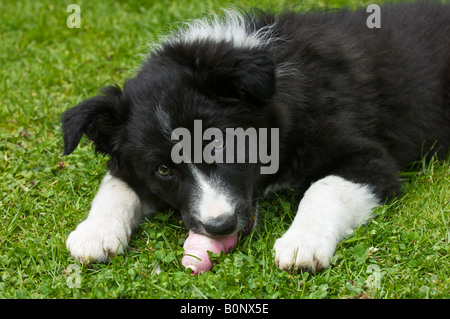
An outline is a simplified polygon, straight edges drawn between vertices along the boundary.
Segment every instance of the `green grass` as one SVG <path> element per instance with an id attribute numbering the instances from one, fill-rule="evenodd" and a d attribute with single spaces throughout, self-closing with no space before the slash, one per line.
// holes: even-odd
<path id="1" fill-rule="evenodd" d="M 77 1 L 81 8 L 81 29 L 69 29 L 66 25 L 66 6 L 74 1 L 0 1 L 0 127 L 0 298 L 344 298 L 450 298 L 450 271 L 449 248 L 450 165 L 448 161 L 423 163 L 415 170 L 405 174 L 404 195 L 392 204 L 378 209 L 379 216 L 339 245 L 331 267 L 314 276 L 279 271 L 273 263 L 272 250 L 275 239 L 281 236 L 293 218 L 297 207 L 294 191 L 286 191 L 261 202 L 258 228 L 252 235 L 242 240 L 232 254 L 221 256 L 213 272 L 193 277 L 185 273 L 180 265 L 183 242 L 188 233 L 175 213 L 159 213 L 153 221 L 145 221 L 133 236 L 126 255 L 112 258 L 109 264 L 81 265 L 73 260 L 65 247 L 66 236 L 86 217 L 91 201 L 105 172 L 105 159 L 96 156 L 84 137 L 78 149 L 69 157 L 62 157 L 62 137 L 59 126 L 60 113 L 95 93 L 101 87 L 115 82 L 121 83 L 134 72 L 148 43 L 155 41 L 178 21 L 199 17 L 209 12 L 220 12 L 219 8 L 229 6 L 227 1 L 130 1 L 125 4 L 114 1 Z M 278 0 L 234 2 L 243 7 L 255 5 L 278 8 L 284 4 Z M 330 1 L 330 6 L 341 5 L 343 1 Z M 324 2 L 302 1 L 322 6 Z"/>

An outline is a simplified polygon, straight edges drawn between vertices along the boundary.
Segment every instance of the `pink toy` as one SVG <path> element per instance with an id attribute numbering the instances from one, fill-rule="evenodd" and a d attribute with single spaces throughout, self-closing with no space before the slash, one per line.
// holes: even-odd
<path id="1" fill-rule="evenodd" d="M 218 238 L 213 238 L 190 231 L 188 237 L 183 245 L 184 251 L 184 255 L 181 261 L 183 266 L 192 270 L 191 275 L 200 274 L 212 269 L 213 264 L 208 255 L 208 250 L 218 255 L 222 250 L 226 253 L 232 248 L 237 245 L 238 235 L 237 233 L 231 235 Z"/>

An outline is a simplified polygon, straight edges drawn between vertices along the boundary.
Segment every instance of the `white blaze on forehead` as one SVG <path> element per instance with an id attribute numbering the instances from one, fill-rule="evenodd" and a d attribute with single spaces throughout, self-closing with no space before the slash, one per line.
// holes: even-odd
<path id="1" fill-rule="evenodd" d="M 217 179 L 209 178 L 203 174 L 203 173 L 196 169 L 194 165 L 191 165 L 191 169 L 198 188 L 198 194 L 194 201 L 195 201 L 194 206 L 199 215 L 198 217 L 201 222 L 206 222 L 209 220 L 214 219 L 220 216 L 233 214 L 234 208 L 233 202 L 220 185 L 220 181 Z"/>
<path id="2" fill-rule="evenodd" d="M 200 201 L 198 207 L 201 218 L 216 218 L 220 216 L 230 214 L 232 211 L 232 207 L 226 196 L 222 193 L 216 189 L 209 183 L 203 180 L 200 184 Z"/>

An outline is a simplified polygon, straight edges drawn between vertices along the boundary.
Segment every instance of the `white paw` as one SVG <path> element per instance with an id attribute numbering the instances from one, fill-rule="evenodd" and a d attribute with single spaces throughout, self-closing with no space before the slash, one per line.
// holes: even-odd
<path id="1" fill-rule="evenodd" d="M 313 273 L 322 269 L 323 268 L 328 268 L 330 264 L 330 259 L 333 255 L 336 247 L 336 244 L 334 240 L 318 236 L 307 231 L 299 232 L 295 230 L 288 230 L 281 238 L 277 239 L 274 245 L 274 249 L 275 263 L 279 269 L 288 271 L 295 270 L 295 271 L 304 270 Z"/>
<path id="2" fill-rule="evenodd" d="M 309 188 L 300 202 L 297 214 L 289 230 L 275 242 L 274 251 L 275 263 L 281 270 L 304 270 L 314 272 L 330 266 L 330 261 L 339 242 L 347 236 L 353 233 L 354 229 L 366 220 L 370 215 L 372 208 L 376 206 L 378 202 L 377 198 L 369 186 L 352 182 L 340 177 L 330 175 L 316 182 Z"/>
<path id="3" fill-rule="evenodd" d="M 128 245 L 131 230 L 127 228 L 124 224 L 116 220 L 101 219 L 101 218 L 92 220 L 88 219 L 79 224 L 75 230 L 70 234 L 67 240 L 66 245 L 73 257 L 75 259 L 80 262 L 88 262 L 93 261 L 104 262 L 108 261 L 109 257 L 118 254 L 123 254 Z"/>

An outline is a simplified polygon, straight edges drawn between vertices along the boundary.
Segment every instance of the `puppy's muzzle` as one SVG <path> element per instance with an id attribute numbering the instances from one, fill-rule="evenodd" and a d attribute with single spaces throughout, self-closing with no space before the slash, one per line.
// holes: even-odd
<path id="1" fill-rule="evenodd" d="M 238 221 L 237 217 L 234 215 L 225 215 L 210 219 L 206 222 L 202 223 L 203 227 L 204 227 L 205 231 L 214 236 L 220 236 L 227 235 L 233 233 L 236 229 Z"/>

